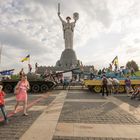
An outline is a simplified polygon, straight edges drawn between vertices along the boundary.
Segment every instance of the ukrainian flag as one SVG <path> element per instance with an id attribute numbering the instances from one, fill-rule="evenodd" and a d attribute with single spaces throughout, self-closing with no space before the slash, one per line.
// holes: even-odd
<path id="1" fill-rule="evenodd" d="M 28 61 L 30 59 L 30 55 L 27 55 L 26 57 L 21 60 L 21 62 Z"/>
<path id="2" fill-rule="evenodd" d="M 117 65 L 118 65 L 118 56 L 117 56 L 113 59 L 112 64 Z"/>

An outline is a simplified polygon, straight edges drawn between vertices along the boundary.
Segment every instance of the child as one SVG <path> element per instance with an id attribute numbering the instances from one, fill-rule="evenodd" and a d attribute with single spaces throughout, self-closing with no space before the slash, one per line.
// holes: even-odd
<path id="1" fill-rule="evenodd" d="M 4 106 L 5 103 L 4 98 L 5 94 L 4 91 L 2 91 L 3 86 L 1 84 L 0 86 L 0 108 L 4 117 L 5 123 L 7 124 L 8 123 L 8 119 L 6 115 L 5 108 L 5 104 Z"/>

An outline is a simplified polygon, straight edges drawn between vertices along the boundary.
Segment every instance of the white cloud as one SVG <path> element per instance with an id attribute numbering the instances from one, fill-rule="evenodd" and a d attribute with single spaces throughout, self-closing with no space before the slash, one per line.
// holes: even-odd
<path id="1" fill-rule="evenodd" d="M 98 67 L 103 67 L 108 65 L 117 54 L 121 65 L 123 65 L 130 59 L 134 59 L 140 66 L 140 58 L 138 53 L 139 49 L 140 41 L 140 18 L 140 0 L 119 0 L 115 1 L 111 0 L 70 0 L 68 5 L 68 0 L 58 0 L 60 1 L 52 0 L 0 0 L 0 12 L 1 16 L 0 25 L 1 26 L 0 33 L 0 40 L 4 45 L 3 49 L 2 58 L 2 68 L 7 69 L 13 67 L 16 69 L 23 67 L 27 67 L 26 64 L 18 63 L 21 58 L 29 53 L 31 54 L 32 58 L 32 66 L 36 61 L 41 65 L 55 65 L 56 61 L 60 59 L 61 53 L 64 49 L 64 42 L 63 37 L 62 26 L 57 16 L 57 2 L 61 2 L 61 14 L 64 19 L 68 15 L 72 17 L 73 12 L 78 12 L 80 17 L 76 24 L 74 36 L 74 50 L 76 50 L 77 55 L 79 59 L 83 61 L 84 64 L 92 64 Z M 10 57 L 13 60 L 9 61 Z"/>

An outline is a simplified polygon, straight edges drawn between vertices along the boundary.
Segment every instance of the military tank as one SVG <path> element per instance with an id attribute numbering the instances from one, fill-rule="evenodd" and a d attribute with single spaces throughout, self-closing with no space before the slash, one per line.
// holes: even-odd
<path id="1" fill-rule="evenodd" d="M 55 87 L 59 85 L 58 78 L 64 73 L 72 71 L 73 73 L 73 71 L 78 69 L 80 68 L 77 68 L 73 69 L 62 71 L 60 72 L 47 75 L 38 75 L 34 73 L 29 73 L 27 74 L 28 80 L 30 84 L 30 91 L 28 92 L 34 93 L 45 92 L 49 90 L 54 88 Z M 1 81 L 3 85 L 3 88 L 6 93 L 13 93 L 14 91 L 14 89 L 19 80 L 19 78 L 13 78 L 15 79 L 11 78 L 12 79 L 7 78 L 6 79 L 2 79 Z"/>
<path id="2" fill-rule="evenodd" d="M 42 78 L 41 77 L 34 74 L 27 74 L 28 80 L 30 84 L 30 90 L 29 92 L 33 93 L 44 92 L 48 91 L 48 90 L 53 88 L 56 84 L 54 81 L 48 80 L 47 81 Z M 14 91 L 14 89 L 19 80 L 20 79 L 14 79 L 10 78 L 12 79 L 4 79 L 1 81 L 3 85 L 3 88 L 6 93 L 13 93 Z"/>

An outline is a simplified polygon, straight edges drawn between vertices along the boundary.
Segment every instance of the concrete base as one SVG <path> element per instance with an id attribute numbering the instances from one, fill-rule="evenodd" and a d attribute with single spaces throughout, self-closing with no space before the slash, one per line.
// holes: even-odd
<path id="1" fill-rule="evenodd" d="M 78 61 L 74 50 L 70 49 L 66 49 L 62 52 L 60 60 L 57 61 L 56 66 L 57 67 L 62 67 L 64 69 L 69 69 L 73 67 L 73 66 L 77 66 L 78 65 Z"/>

